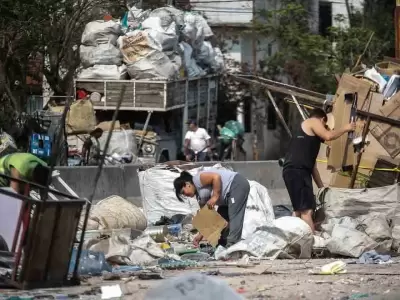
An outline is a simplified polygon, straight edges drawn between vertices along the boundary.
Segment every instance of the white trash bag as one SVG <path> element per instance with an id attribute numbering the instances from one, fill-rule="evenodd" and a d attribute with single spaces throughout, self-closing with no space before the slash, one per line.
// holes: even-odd
<path id="1" fill-rule="evenodd" d="M 98 20 L 98 21 L 89 22 L 85 27 L 84 31 L 82 35 L 81 44 L 88 46 L 95 46 L 101 44 L 110 43 L 115 45 L 117 40 L 119 36 L 123 34 L 122 32 L 121 25 L 111 20 L 107 21 Z"/>
<path id="2" fill-rule="evenodd" d="M 344 256 L 356 258 L 360 257 L 362 253 L 376 248 L 379 245 L 367 235 L 364 233 L 355 229 L 351 229 L 340 225 L 335 225 L 333 229 L 331 237 L 326 246 L 329 251 L 333 254 L 343 255 Z"/>
<path id="3" fill-rule="evenodd" d="M 165 53 L 155 50 L 153 50 L 144 57 L 133 63 L 127 64 L 127 69 L 129 74 L 132 79 L 145 79 L 154 78 L 171 79 L 178 78 L 179 76 L 174 65 Z"/>
<path id="4" fill-rule="evenodd" d="M 155 49 L 162 51 L 170 51 L 177 48 L 178 44 L 178 36 L 176 30 L 176 23 L 172 22 L 167 26 L 162 27 L 162 20 L 158 17 L 148 17 L 142 24 L 143 29 L 148 33 L 148 35 L 152 38 L 156 45 Z"/>
<path id="5" fill-rule="evenodd" d="M 168 300 L 172 299 L 177 300 L 214 300 L 217 296 L 219 300 L 244 300 L 244 298 L 238 294 L 225 282 L 220 279 L 202 274 L 196 273 L 186 273 L 183 275 L 172 278 L 162 282 L 160 285 L 155 288 L 149 290 L 145 296 L 144 300 Z"/>
<path id="6" fill-rule="evenodd" d="M 122 63 L 122 55 L 119 49 L 111 43 L 101 44 L 97 46 L 88 46 L 80 45 L 80 55 L 81 63 L 83 67 L 90 67 L 96 65 L 115 65 L 120 66 Z"/>
<path id="7" fill-rule="evenodd" d="M 250 191 L 247 202 L 243 225 L 242 235 L 242 239 L 245 239 L 251 236 L 256 230 L 259 227 L 273 224 L 275 219 L 271 197 L 270 199 L 267 188 L 255 181 L 249 181 L 250 187 Z"/>
<path id="8" fill-rule="evenodd" d="M 192 56 L 193 50 L 191 46 L 187 43 L 182 41 L 179 45 L 184 55 L 184 62 L 187 73 L 189 78 L 201 77 L 206 75 L 206 73 L 202 68 L 198 66 L 195 60 Z"/>
<path id="9" fill-rule="evenodd" d="M 385 252 L 390 251 L 393 243 L 392 232 L 387 219 L 386 215 L 379 213 L 374 213 L 374 212 L 367 215 L 364 215 L 357 218 L 360 223 L 365 227 L 365 233 L 376 242 L 379 244 L 377 251 L 380 252 Z"/>
<path id="10" fill-rule="evenodd" d="M 127 69 L 125 65 L 118 66 L 114 65 L 95 65 L 92 67 L 86 68 L 79 71 L 78 70 L 77 78 L 80 79 L 93 79 L 114 80 L 122 80 L 127 78 Z"/>

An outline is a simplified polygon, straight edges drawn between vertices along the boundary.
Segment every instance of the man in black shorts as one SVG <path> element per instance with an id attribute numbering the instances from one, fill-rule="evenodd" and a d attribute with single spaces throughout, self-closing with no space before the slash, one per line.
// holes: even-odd
<path id="1" fill-rule="evenodd" d="M 321 109 L 317 108 L 311 111 L 309 118 L 302 122 L 297 131 L 293 134 L 288 151 L 283 164 L 283 178 L 291 200 L 293 208 L 293 216 L 299 217 L 305 221 L 311 228 L 314 233 L 315 228 L 312 217 L 316 204 L 313 192 L 312 177 L 318 188 L 322 188 L 323 184 L 319 173 L 315 164 L 319 151 L 321 142 L 334 140 L 346 133 L 355 130 L 355 123 L 350 123 L 340 129 L 334 130 L 328 130 L 326 125 L 327 119 L 327 114 Z"/>

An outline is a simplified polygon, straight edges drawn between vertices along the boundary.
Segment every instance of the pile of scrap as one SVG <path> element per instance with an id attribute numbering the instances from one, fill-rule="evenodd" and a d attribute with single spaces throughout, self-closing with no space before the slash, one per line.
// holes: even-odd
<path id="1" fill-rule="evenodd" d="M 400 76 L 396 73 L 400 71 L 400 65 L 380 63 L 373 68 L 361 71 L 355 74 L 344 73 L 339 81 L 338 87 L 333 102 L 331 129 L 339 128 L 348 123 L 351 119 L 356 121 L 357 127 L 355 132 L 341 137 L 329 143 L 327 152 L 327 147 L 321 147 L 318 163 L 318 168 L 325 177 L 325 183 L 332 187 L 347 188 L 358 188 L 384 186 L 392 184 L 398 181 L 398 173 L 400 146 Z M 375 180 L 384 176 L 385 180 Z M 331 171 L 330 175 L 327 169 Z"/>

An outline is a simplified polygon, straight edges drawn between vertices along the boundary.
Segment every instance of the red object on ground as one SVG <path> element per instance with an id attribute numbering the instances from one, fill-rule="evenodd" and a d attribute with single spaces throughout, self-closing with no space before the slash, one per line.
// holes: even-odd
<path id="1" fill-rule="evenodd" d="M 88 93 L 86 91 L 82 90 L 78 90 L 76 93 L 77 100 L 84 99 L 87 97 Z"/>
<path id="2" fill-rule="evenodd" d="M 246 292 L 244 288 L 242 287 L 241 287 L 237 289 L 237 293 L 242 294 Z"/>

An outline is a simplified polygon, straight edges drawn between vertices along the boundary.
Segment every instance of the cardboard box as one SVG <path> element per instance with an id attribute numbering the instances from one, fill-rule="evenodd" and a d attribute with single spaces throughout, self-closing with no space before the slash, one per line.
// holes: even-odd
<path id="1" fill-rule="evenodd" d="M 391 125 L 379 122 L 372 122 L 371 127 L 371 133 L 378 141 L 386 151 L 392 158 L 396 158 L 400 153 L 400 128 L 392 126 Z M 379 110 L 380 114 L 386 117 L 398 120 L 400 120 L 400 92 L 391 98 L 391 100 Z M 385 153 L 381 153 L 382 155 Z"/>
<path id="2" fill-rule="evenodd" d="M 222 230 L 228 225 L 227 221 L 218 214 L 218 212 L 213 209 L 209 209 L 206 205 L 203 208 L 199 210 L 197 214 L 193 218 L 192 223 L 193 227 L 197 229 L 203 236 L 205 240 L 207 240 L 213 247 L 217 246 L 219 238 L 220 238 Z"/>
<path id="3" fill-rule="evenodd" d="M 365 81 L 356 78 L 348 74 L 343 74 L 340 81 L 335 97 L 333 108 L 333 112 L 335 123 L 335 129 L 340 128 L 349 123 L 352 103 L 345 100 L 345 94 L 350 93 L 356 93 L 357 91 L 358 97 L 357 108 L 362 109 L 369 95 L 371 84 Z M 348 138 L 348 134 L 344 134 L 339 138 L 333 141 L 332 142 L 331 153 L 328 162 L 328 166 L 336 170 L 340 170 L 344 166 L 354 165 L 355 162 L 352 142 Z"/>

